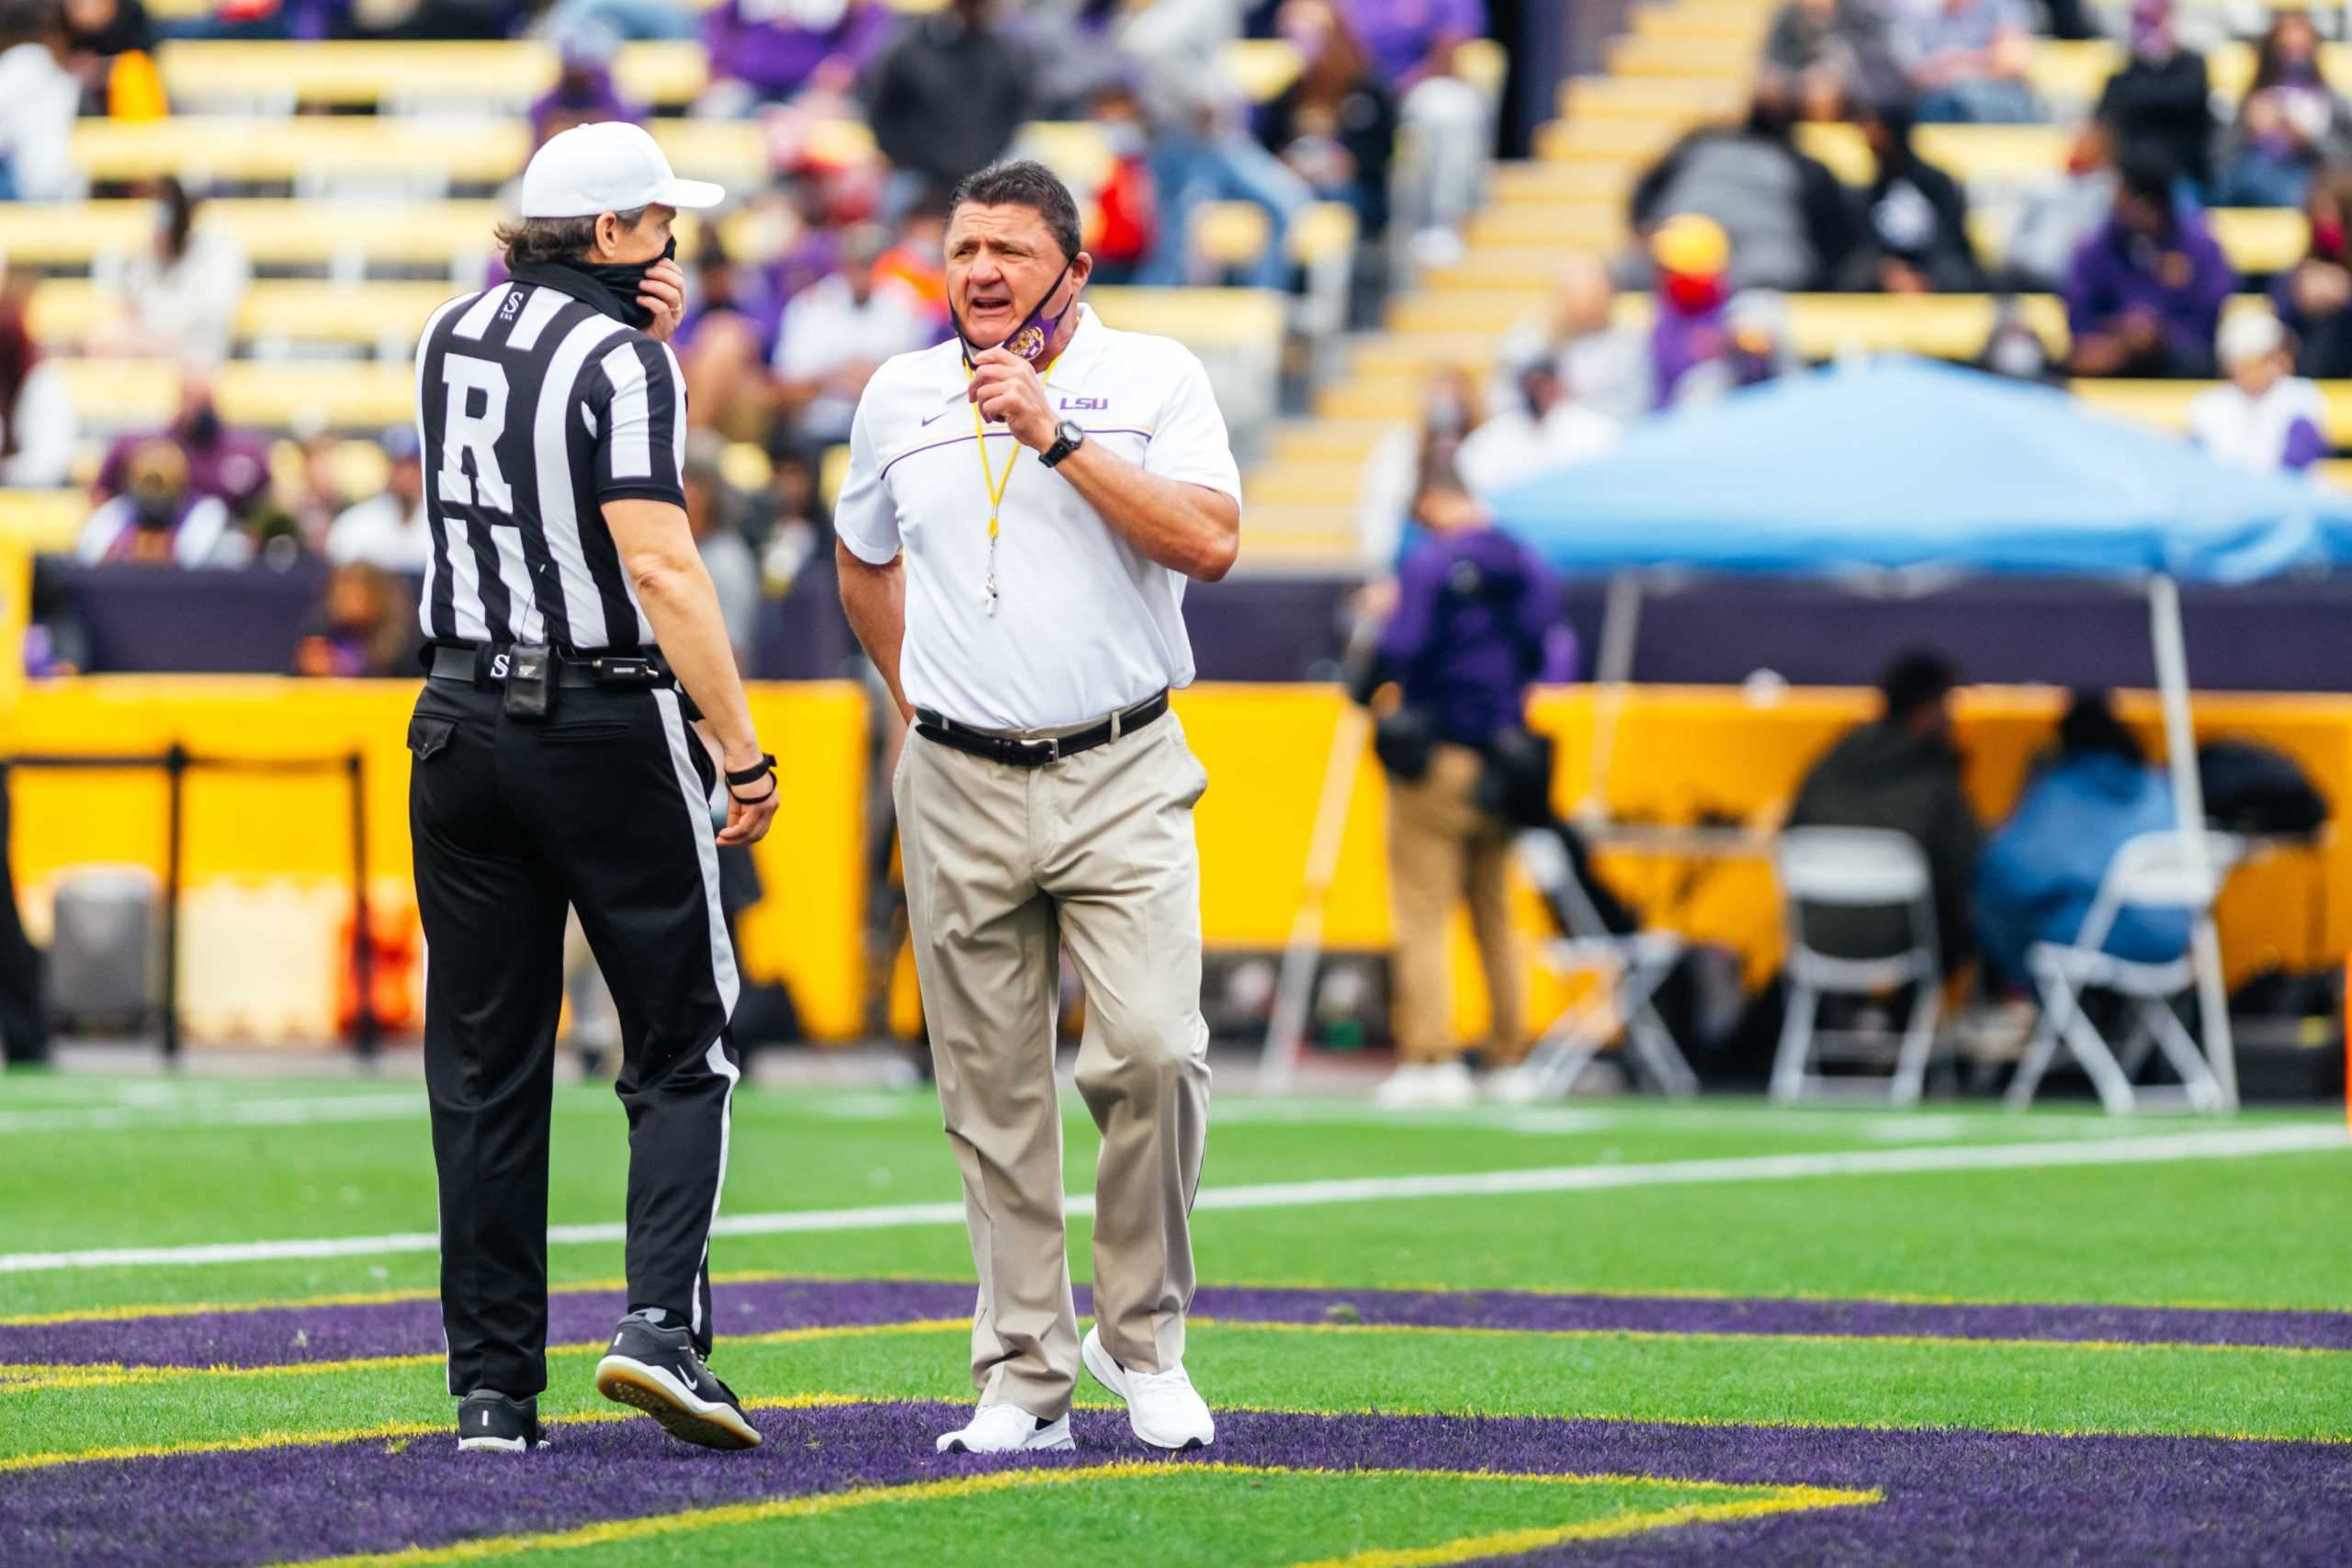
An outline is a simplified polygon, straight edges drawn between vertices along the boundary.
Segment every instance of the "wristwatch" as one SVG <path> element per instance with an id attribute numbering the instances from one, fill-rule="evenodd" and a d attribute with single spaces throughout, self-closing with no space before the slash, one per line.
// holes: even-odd
<path id="1" fill-rule="evenodd" d="M 1064 420 L 1057 424 L 1055 442 L 1040 455 L 1041 466 L 1049 469 L 1056 467 L 1082 446 L 1085 439 L 1084 429 L 1073 421 Z"/>

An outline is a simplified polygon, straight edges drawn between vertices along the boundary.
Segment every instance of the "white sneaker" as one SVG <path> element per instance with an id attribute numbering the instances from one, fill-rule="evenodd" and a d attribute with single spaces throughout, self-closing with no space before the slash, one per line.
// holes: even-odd
<path id="1" fill-rule="evenodd" d="M 1068 1450 L 1075 1449 L 1067 1415 L 1049 1423 L 1010 1403 L 980 1405 L 970 1423 L 963 1428 L 939 1436 L 934 1446 L 939 1453 L 1001 1453 L 1033 1450 Z"/>
<path id="2" fill-rule="evenodd" d="M 1102 1344 L 1098 1328 L 1090 1328 L 1081 1345 L 1081 1357 L 1088 1370 L 1100 1383 L 1127 1403 L 1132 1428 L 1143 1442 L 1162 1449 L 1182 1450 L 1205 1448 L 1215 1440 L 1215 1424 L 1210 1411 L 1191 1382 L 1181 1363 L 1158 1373 L 1129 1372 Z"/>

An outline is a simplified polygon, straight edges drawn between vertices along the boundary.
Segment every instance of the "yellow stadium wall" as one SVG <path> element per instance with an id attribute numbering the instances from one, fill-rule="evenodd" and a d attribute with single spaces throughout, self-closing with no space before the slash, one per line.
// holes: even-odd
<path id="1" fill-rule="evenodd" d="M 175 740 L 196 753 L 262 758 L 364 753 L 371 895 L 411 905 L 405 731 L 415 683 L 226 676 L 92 677 L 28 684 L 12 716 L 11 744 L 17 752 L 125 753 L 159 750 Z M 742 964 L 750 979 L 789 983 L 809 1031 L 822 1038 L 851 1038 L 862 1027 L 863 849 L 866 704 L 854 683 L 755 684 L 751 698 L 763 734 L 776 738 L 786 797 L 777 829 L 756 851 L 765 899 L 741 917 Z M 343 776 L 280 777 L 196 772 L 187 781 L 186 879 L 192 895 L 209 882 L 269 878 L 350 886 L 348 810 Z M 14 867 L 37 921 L 59 870 L 96 861 L 163 867 L 165 846 L 165 787 L 161 773 L 70 773 L 24 768 L 14 774 Z"/>
<path id="2" fill-rule="evenodd" d="M 12 743 L 23 751 L 141 751 L 178 741 L 198 751 L 260 757 L 366 752 L 371 864 L 380 898 L 407 900 L 405 719 L 416 690 L 411 682 L 304 682 L 269 677 L 99 677 L 30 684 L 16 707 Z M 813 1034 L 841 1040 L 859 1030 L 863 995 L 865 698 L 853 684 L 755 686 L 760 728 L 785 758 L 786 809 L 758 855 L 767 897 L 742 920 L 746 974 L 790 983 Z M 1268 949 L 1284 941 L 1304 882 L 1306 851 L 1342 696 L 1328 686 L 1206 685 L 1178 694 L 1177 710 L 1213 781 L 1198 810 L 1206 937 L 1215 947 Z M 1818 751 L 1873 707 L 1867 692 L 1803 690 L 1757 703 L 1736 689 L 1644 688 L 1629 696 L 1618 733 L 1609 802 L 1619 818 L 1674 823 L 1763 818 L 1781 806 Z M 347 886 L 347 832 L 341 780 L 198 773 L 189 780 L 186 871 L 192 893 L 210 882 L 277 877 Z M 15 865 L 36 924 L 59 870 L 99 860 L 162 866 L 165 824 L 160 775 L 23 772 L 16 775 Z M 2316 968 L 2352 951 L 2352 870 L 2342 836 L 2315 849 L 2272 855 L 2234 876 L 2220 909 L 2224 952 L 2233 982 L 2270 963 Z M 1765 863 L 1610 853 L 1601 862 L 1619 887 L 1657 919 L 1740 951 L 1758 982 L 1779 962 L 1778 898 Z M 2294 755 L 2335 808 L 2352 799 L 2352 697 L 2215 695 L 2198 703 L 2199 735 L 2255 739 Z M 1958 709 L 1970 794 L 1987 823 L 2005 814 L 2065 701 L 2055 690 L 1985 689 L 1964 694 Z M 1325 929 L 1333 948 L 1378 948 L 1389 942 L 1383 780 L 1368 754 L 1362 758 Z M 1575 687 L 1539 694 L 1532 721 L 1562 740 L 1561 804 L 1583 796 L 1599 694 Z M 1487 1007 L 1464 931 L 1456 935 L 1457 1016 L 1466 1035 L 1480 1028 Z M 2156 752 L 2162 747 L 2153 698 L 2135 694 L 2122 706 Z M 1532 1000 L 1540 1019 L 1562 1004 L 1563 987 L 1536 972 Z M 1522 929 L 1531 946 L 1543 927 L 1532 895 L 1521 897 Z"/>

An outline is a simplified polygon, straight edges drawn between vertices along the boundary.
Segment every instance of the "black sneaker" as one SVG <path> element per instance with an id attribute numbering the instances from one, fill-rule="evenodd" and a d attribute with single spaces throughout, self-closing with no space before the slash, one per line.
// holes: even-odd
<path id="1" fill-rule="evenodd" d="M 517 1400 L 484 1388 L 472 1393 L 461 1402 L 458 1416 L 459 1450 L 476 1450 L 521 1452 L 548 1444 L 548 1438 L 536 1414 L 536 1399 Z"/>
<path id="2" fill-rule="evenodd" d="M 719 1450 L 746 1450 L 759 1446 L 763 1437 L 744 1416 L 739 1399 L 705 1366 L 695 1352 L 687 1327 L 661 1327 L 642 1314 L 632 1313 L 619 1321 L 607 1355 L 598 1363 L 594 1383 L 603 1396 L 644 1410 L 675 1438 L 699 1446 Z"/>

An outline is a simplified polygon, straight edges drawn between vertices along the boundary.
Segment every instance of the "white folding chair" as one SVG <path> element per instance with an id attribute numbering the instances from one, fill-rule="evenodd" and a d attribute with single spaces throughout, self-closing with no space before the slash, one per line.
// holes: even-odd
<path id="1" fill-rule="evenodd" d="M 1840 1060 L 1864 1059 L 1882 1048 L 1879 1035 L 1818 1027 L 1819 1005 L 1826 995 L 1871 996 L 1910 987 L 1914 999 L 1885 1093 L 1894 1106 L 1913 1106 L 1921 1097 L 1941 1005 L 1941 975 L 1929 869 L 1921 847 L 1908 835 L 1892 829 L 1809 827 L 1788 829 L 1776 841 L 1776 864 L 1783 896 L 1787 938 L 1787 1008 L 1770 1084 L 1771 1098 L 1787 1104 L 1815 1094 L 1828 1096 L 1875 1093 L 1878 1082 L 1873 1077 L 1827 1077 L 1812 1071 L 1815 1052 L 1826 1048 Z M 1887 958 L 1849 959 L 1824 953 L 1807 943 L 1803 910 L 1805 907 L 1904 909 L 1911 944 Z"/>
<path id="2" fill-rule="evenodd" d="M 1677 1100 L 1696 1095 L 1700 1082 L 1672 1034 L 1657 1013 L 1651 1000 L 1685 950 L 1681 938 L 1671 932 L 1645 931 L 1623 934 L 1610 932 L 1555 832 L 1537 829 L 1519 834 L 1514 846 L 1520 863 L 1566 928 L 1542 947 L 1544 961 L 1558 974 L 1597 973 L 1605 981 L 1564 1011 L 1535 1044 L 1527 1059 L 1498 1082 L 1502 1098 L 1523 1102 L 1565 1098 L 1611 1040 L 1622 1033 L 1627 1058 L 1658 1091 Z"/>
<path id="3" fill-rule="evenodd" d="M 2131 909 L 2181 911 L 2199 922 L 2207 919 L 2222 877 L 2243 853 L 2239 840 L 2208 831 L 2201 862 L 2190 853 L 2190 840 L 2176 830 L 2138 835 L 2119 848 L 2072 943 L 2039 942 L 2028 951 L 2027 964 L 2042 1003 L 2040 1021 L 2006 1097 L 2009 1110 L 2023 1111 L 2063 1045 L 2088 1075 L 2107 1111 L 2121 1115 L 2145 1105 L 2168 1105 L 2210 1111 L 2225 1110 L 2228 1100 L 2200 1050 L 2175 1013 L 2172 1001 L 2196 985 L 2194 947 L 2170 962 L 2150 963 L 2123 959 L 2104 951 L 2119 916 Z M 2083 1007 L 2085 991 L 2111 993 L 2125 1003 L 2128 1030 L 2118 1047 L 2102 1035 Z M 2132 1080 L 2154 1049 L 2160 1049 L 2182 1081 L 2177 1087 L 2135 1088 Z"/>

